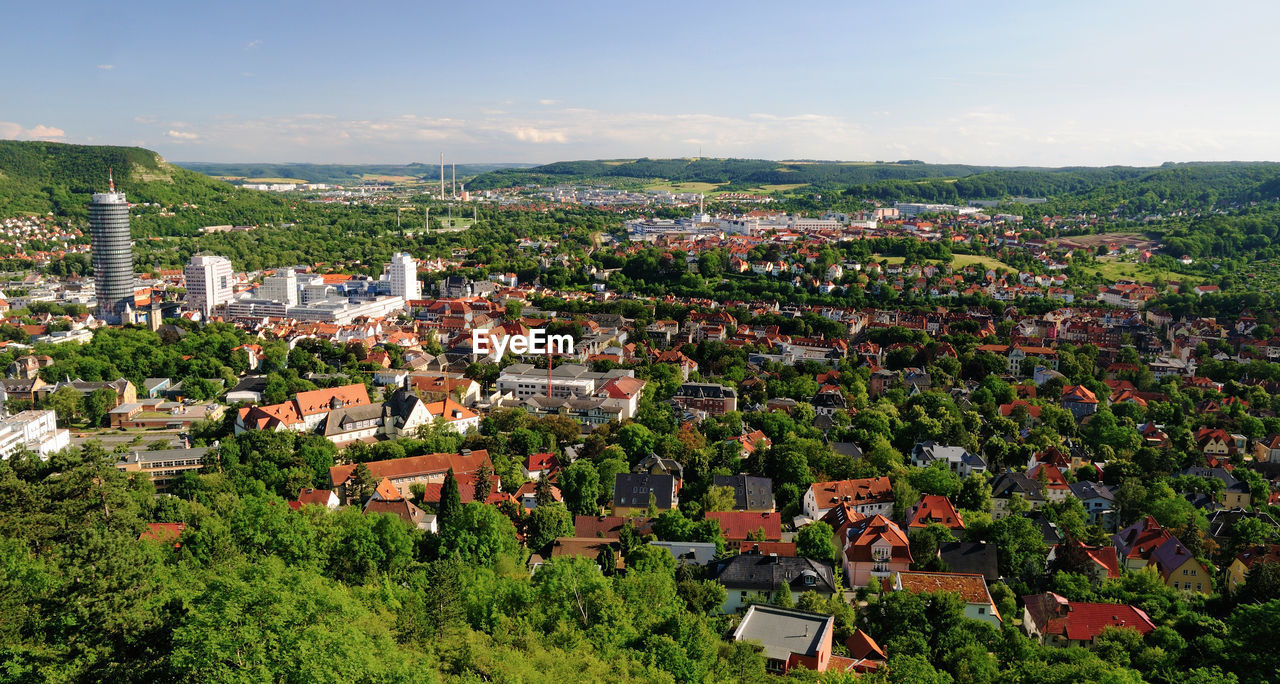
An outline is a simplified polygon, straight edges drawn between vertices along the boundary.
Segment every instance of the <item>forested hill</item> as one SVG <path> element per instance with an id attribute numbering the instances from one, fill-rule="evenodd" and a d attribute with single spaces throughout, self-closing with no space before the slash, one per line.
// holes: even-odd
<path id="1" fill-rule="evenodd" d="M 79 218 L 86 218 L 91 193 L 107 191 L 108 168 L 112 168 L 117 189 L 124 191 L 132 203 L 151 202 L 169 205 L 188 203 L 205 205 L 278 204 L 279 200 L 246 190 L 239 190 L 228 184 L 168 163 L 153 151 L 134 147 L 72 145 L 58 143 L 0 140 L 0 216 L 53 212 L 58 215 Z"/>
<path id="2" fill-rule="evenodd" d="M 629 160 L 564 161 L 526 169 L 503 169 L 479 176 L 469 183 L 469 187 L 480 189 L 507 187 L 533 182 L 566 182 L 586 178 L 632 178 L 663 179 L 675 182 L 701 182 L 738 185 L 799 184 L 847 185 L 897 179 L 916 179 L 942 177 L 959 177 L 994 169 L 990 167 L 955 164 L 929 164 L 908 160 L 893 162 L 774 161 L 757 159 L 642 159 Z"/>
<path id="3" fill-rule="evenodd" d="M 467 186 L 474 189 L 595 180 L 659 179 L 672 182 L 696 182 L 718 184 L 717 190 L 748 189 L 774 185 L 804 186 L 829 191 L 839 190 L 849 197 L 887 201 L 958 202 L 977 199 L 1006 199 L 1012 197 L 1072 197 L 1143 198 L 1157 204 L 1169 198 L 1191 199 L 1206 207 L 1217 203 L 1270 200 L 1280 194 L 1280 164 L 1267 162 L 1213 162 L 1167 163 L 1157 167 L 1001 167 L 949 164 L 929 164 L 915 161 L 877 162 L 774 161 L 745 159 L 641 159 L 558 162 L 528 169 L 504 169 L 476 177 Z"/>
<path id="4" fill-rule="evenodd" d="M 1024 197 L 1070 198 L 1076 203 L 1097 199 L 1102 207 L 1140 202 L 1146 211 L 1168 210 L 1168 205 L 1210 207 L 1218 204 L 1273 200 L 1280 196 L 1280 163 L 1213 162 L 1209 163 L 1168 163 L 1155 168 L 1132 167 L 1069 168 L 1049 170 L 1001 169 L 973 174 L 964 177 L 915 180 L 890 180 L 849 186 L 844 192 L 847 196 L 889 202 L 896 201 L 959 202 L 966 200 Z"/>

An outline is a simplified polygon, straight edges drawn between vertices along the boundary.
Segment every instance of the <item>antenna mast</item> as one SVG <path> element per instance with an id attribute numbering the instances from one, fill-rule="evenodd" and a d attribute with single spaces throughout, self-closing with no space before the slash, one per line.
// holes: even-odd
<path id="1" fill-rule="evenodd" d="M 114 194 L 115 188 L 113 178 L 113 168 L 109 166 L 108 174 L 109 178 L 109 191 Z"/>

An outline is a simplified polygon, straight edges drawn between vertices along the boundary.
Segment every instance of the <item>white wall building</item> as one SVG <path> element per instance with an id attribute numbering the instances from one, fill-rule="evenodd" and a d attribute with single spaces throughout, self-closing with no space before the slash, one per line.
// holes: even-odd
<path id="1" fill-rule="evenodd" d="M 389 282 L 391 295 L 401 297 L 407 300 L 421 299 L 421 292 L 420 285 L 417 279 L 417 268 L 416 261 L 408 253 L 397 253 L 393 255 L 387 271 L 387 278 Z"/>
<path id="2" fill-rule="evenodd" d="M 291 269 L 284 269 L 275 275 L 265 278 L 263 283 L 258 289 L 258 298 L 283 303 L 287 306 L 291 307 L 299 305 L 298 280 L 296 273 Z"/>
<path id="3" fill-rule="evenodd" d="M 184 271 L 186 289 L 186 303 L 189 308 L 200 311 L 202 316 L 207 319 L 215 307 L 230 302 L 233 297 L 234 274 L 230 260 L 224 257 L 209 255 L 197 255 L 192 257 Z"/>
<path id="4" fill-rule="evenodd" d="M 70 434 L 68 430 L 56 428 L 56 413 L 51 410 L 28 410 L 0 419 L 0 458 L 8 459 L 23 446 L 45 460 L 52 454 L 69 446 Z"/>

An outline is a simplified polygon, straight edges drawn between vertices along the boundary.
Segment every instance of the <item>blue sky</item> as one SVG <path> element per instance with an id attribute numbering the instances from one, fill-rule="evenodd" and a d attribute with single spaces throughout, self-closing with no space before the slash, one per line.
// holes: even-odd
<path id="1" fill-rule="evenodd" d="M 716 156 L 1054 165 L 1156 164 L 1171 160 L 1280 159 L 1280 79 L 1273 39 L 1280 3 L 1132 2 L 761 2 L 402 3 L 230 2 L 14 3 L 0 11 L 8 30 L 0 44 L 0 137 L 140 145 L 181 161 L 433 162 L 441 152 L 457 163 L 636 157 Z"/>

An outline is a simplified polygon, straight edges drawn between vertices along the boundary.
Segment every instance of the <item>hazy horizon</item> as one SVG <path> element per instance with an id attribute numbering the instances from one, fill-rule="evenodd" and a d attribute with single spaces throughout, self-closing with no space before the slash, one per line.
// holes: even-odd
<path id="1" fill-rule="evenodd" d="M 959 5 L 935 1 L 892 7 L 871 3 L 820 3 L 796 8 L 749 1 L 726 6 L 665 3 L 607 6 L 570 2 L 546 8 L 505 2 L 486 6 L 390 4 L 367 10 L 337 3 L 283 6 L 235 0 L 203 8 L 151 2 L 105 12 L 100 4 L 78 0 L 56 7 L 31 3 L 8 9 L 9 25 L 58 27 L 53 41 L 48 31 L 15 31 L 0 47 L 0 57 L 21 67 L 7 71 L 0 137 L 148 147 L 171 159 L 234 163 L 433 163 L 441 152 L 458 163 L 540 163 L 576 159 L 724 157 L 768 159 L 915 160 L 988 166 L 1150 166 L 1185 160 L 1280 159 L 1280 89 L 1275 88 L 1269 29 L 1280 19 L 1280 4 L 1244 1 L 1225 8 L 1190 2 Z"/>

